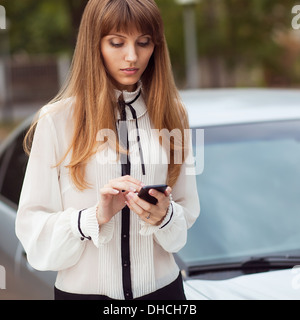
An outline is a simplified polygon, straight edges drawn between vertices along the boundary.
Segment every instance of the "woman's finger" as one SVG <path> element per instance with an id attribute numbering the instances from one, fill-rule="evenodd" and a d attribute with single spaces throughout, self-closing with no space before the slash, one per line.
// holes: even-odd
<path id="1" fill-rule="evenodd" d="M 130 181 L 115 180 L 111 180 L 105 187 L 108 187 L 116 189 L 122 191 L 128 191 L 137 192 L 141 189 L 141 185 L 135 183 Z"/>
<path id="2" fill-rule="evenodd" d="M 127 196 L 126 197 L 127 200 L 125 202 L 130 209 L 140 216 L 143 214 L 144 210 L 131 199 Z"/>
<path id="3" fill-rule="evenodd" d="M 166 196 L 170 196 L 170 195 L 172 192 L 172 188 L 169 186 L 168 186 L 164 193 Z"/>
<path id="4" fill-rule="evenodd" d="M 140 180 L 136 179 L 129 175 L 124 175 L 126 176 L 123 176 L 119 179 L 126 181 L 131 182 L 137 185 L 143 186 L 144 185 Z"/>
<path id="5" fill-rule="evenodd" d="M 100 189 L 100 194 L 105 195 L 109 194 L 111 195 L 115 195 L 119 194 L 120 191 L 116 189 L 105 187 Z"/>

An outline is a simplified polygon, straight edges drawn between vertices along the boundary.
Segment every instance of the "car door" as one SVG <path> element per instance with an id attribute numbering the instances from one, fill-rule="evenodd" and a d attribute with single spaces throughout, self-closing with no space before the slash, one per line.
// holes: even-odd
<path id="1" fill-rule="evenodd" d="M 15 234 L 15 220 L 17 207 L 27 162 L 27 157 L 22 148 L 22 143 L 24 136 L 24 130 L 12 135 L 5 143 L 0 156 L 0 248 L 13 259 L 18 245 L 18 240 Z"/>
<path id="2" fill-rule="evenodd" d="M 6 270 L 12 273 L 13 282 L 22 283 L 21 287 L 17 284 L 16 290 L 23 290 L 24 286 L 30 286 L 32 294 L 27 291 L 25 296 L 21 298 L 29 299 L 41 298 L 43 297 L 51 299 L 56 273 L 52 272 L 40 272 L 33 269 L 28 263 L 26 255 L 22 245 L 16 236 L 15 231 L 15 222 L 20 194 L 26 169 L 28 158 L 23 149 L 23 140 L 28 127 L 28 120 L 18 127 L 4 143 L 1 147 L 0 152 L 0 251 L 13 262 L 8 264 L 15 270 Z M 16 293 L 17 297 L 21 296 Z"/>

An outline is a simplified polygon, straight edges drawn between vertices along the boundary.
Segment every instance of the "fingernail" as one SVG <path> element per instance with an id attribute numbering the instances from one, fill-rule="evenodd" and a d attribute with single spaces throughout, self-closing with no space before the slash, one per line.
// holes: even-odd
<path id="1" fill-rule="evenodd" d="M 134 187 L 130 186 L 129 189 L 130 191 L 135 192 L 136 190 Z"/>
<path id="2" fill-rule="evenodd" d="M 150 195 L 154 195 L 155 193 L 155 192 L 152 188 L 149 192 Z"/>

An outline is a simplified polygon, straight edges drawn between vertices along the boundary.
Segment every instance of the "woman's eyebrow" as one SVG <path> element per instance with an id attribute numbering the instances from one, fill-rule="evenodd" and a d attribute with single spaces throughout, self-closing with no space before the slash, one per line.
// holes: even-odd
<path id="1" fill-rule="evenodd" d="M 108 34 L 108 36 L 115 36 L 120 37 L 125 39 L 128 37 L 121 34 L 115 33 L 111 33 L 113 34 Z M 148 34 L 141 34 L 143 35 L 139 35 L 137 38 L 137 39 L 142 37 L 149 36 L 151 35 Z"/>
<path id="2" fill-rule="evenodd" d="M 110 34 L 107 36 L 115 36 L 123 38 L 125 38 L 127 37 L 120 34 L 117 34 L 113 33 L 115 34 Z"/>

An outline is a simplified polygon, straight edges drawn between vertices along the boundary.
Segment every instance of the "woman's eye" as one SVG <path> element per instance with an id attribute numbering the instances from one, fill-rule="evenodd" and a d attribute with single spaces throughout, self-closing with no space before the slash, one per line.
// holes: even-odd
<path id="1" fill-rule="evenodd" d="M 142 47 L 146 47 L 150 44 L 150 40 L 146 40 L 148 41 L 142 41 L 138 42 L 138 45 Z"/>
<path id="2" fill-rule="evenodd" d="M 122 47 L 123 43 L 120 43 L 110 42 L 110 45 L 113 47 L 118 48 Z"/>

